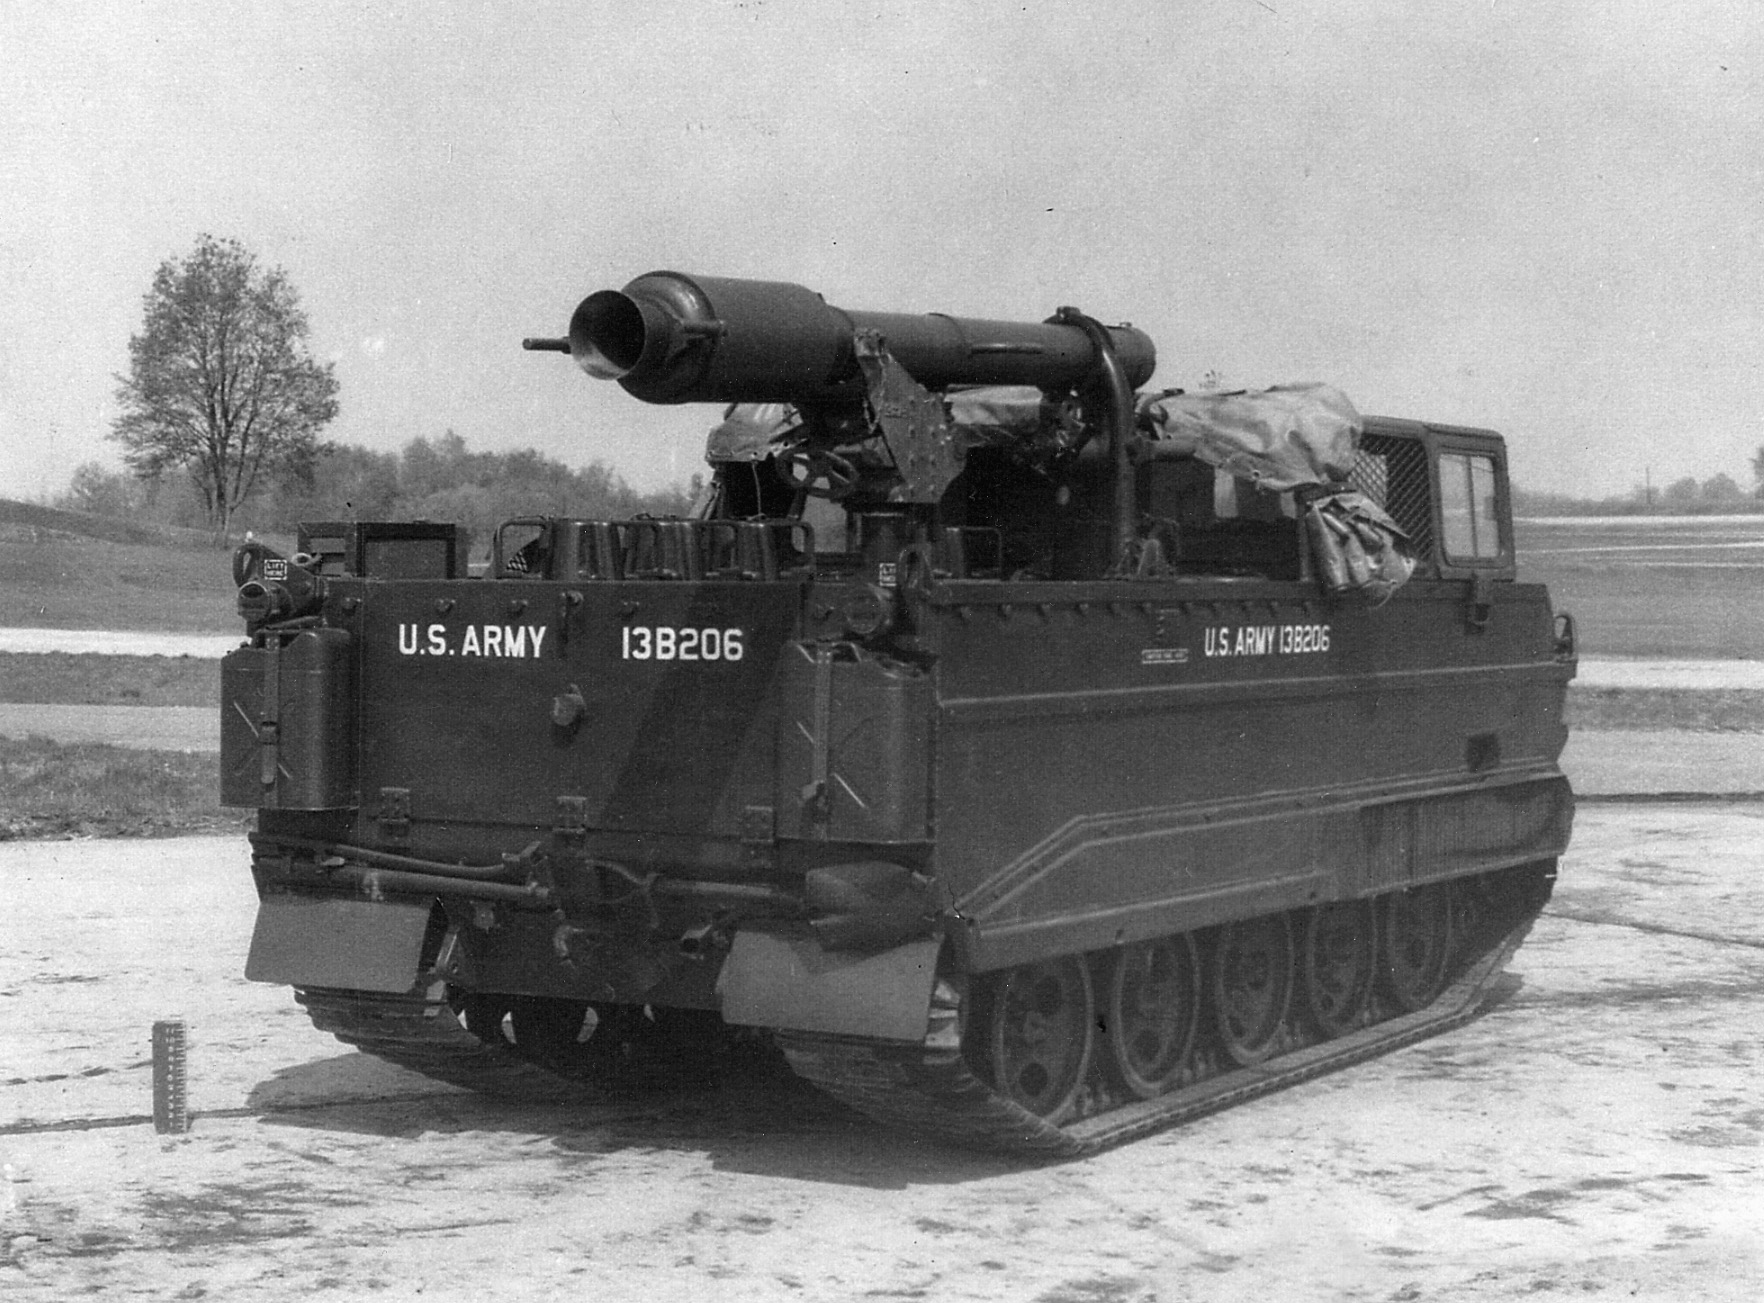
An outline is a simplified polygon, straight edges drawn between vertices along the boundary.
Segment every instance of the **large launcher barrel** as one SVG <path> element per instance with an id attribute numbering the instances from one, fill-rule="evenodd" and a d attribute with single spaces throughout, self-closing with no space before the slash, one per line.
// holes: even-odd
<path id="1" fill-rule="evenodd" d="M 892 357 L 921 385 L 934 390 L 954 385 L 1031 385 L 1051 390 L 1070 390 L 1102 375 L 1098 343 L 1077 324 L 996 322 L 941 315 L 849 312 L 828 305 L 820 295 L 795 284 L 656 271 L 634 279 L 621 290 L 602 290 L 583 299 L 571 318 L 567 347 L 578 364 L 592 376 L 617 380 L 633 396 L 652 403 L 719 402 L 816 404 L 854 401 L 865 392 L 854 339 L 859 331 L 877 332 Z M 1143 332 L 1124 325 L 1107 329 L 1127 382 L 1137 388 L 1155 368 L 1155 345 Z"/>

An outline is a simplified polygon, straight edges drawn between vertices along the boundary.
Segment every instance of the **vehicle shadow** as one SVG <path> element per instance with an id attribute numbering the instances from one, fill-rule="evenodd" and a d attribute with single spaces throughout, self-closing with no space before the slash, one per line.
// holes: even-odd
<path id="1" fill-rule="evenodd" d="M 882 1127 L 815 1089 L 769 1059 L 724 1066 L 715 1080 L 692 1088 L 612 1095 L 565 1084 L 541 1099 L 511 1099 L 468 1092 L 426 1078 L 353 1051 L 284 1068 L 251 1089 L 244 1111 L 269 1126 L 404 1139 L 426 1135 L 489 1132 L 550 1139 L 559 1153 L 591 1155 L 644 1150 L 702 1153 L 717 1170 L 866 1188 L 891 1189 L 982 1180 L 1044 1162 L 963 1150 Z"/>

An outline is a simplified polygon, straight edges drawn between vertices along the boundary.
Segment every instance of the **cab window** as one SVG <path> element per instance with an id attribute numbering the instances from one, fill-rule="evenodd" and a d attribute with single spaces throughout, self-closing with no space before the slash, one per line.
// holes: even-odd
<path id="1" fill-rule="evenodd" d="M 1496 492 L 1496 477 L 1493 459 L 1486 456 L 1447 452 L 1439 457 L 1440 499 L 1444 549 L 1449 560 L 1472 561 L 1499 558 L 1502 552 Z"/>

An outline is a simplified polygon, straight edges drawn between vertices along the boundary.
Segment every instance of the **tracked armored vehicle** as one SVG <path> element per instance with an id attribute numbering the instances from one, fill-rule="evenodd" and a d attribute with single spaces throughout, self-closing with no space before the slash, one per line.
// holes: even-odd
<path id="1" fill-rule="evenodd" d="M 1546 900 L 1571 826 L 1572 796 L 1558 765 L 1574 629 L 1539 586 L 1517 583 L 1503 441 L 1490 431 L 1363 416 L 1326 386 L 1201 395 L 1146 389 L 1156 358 L 1146 335 L 1065 309 L 1036 324 L 841 311 L 796 285 L 655 273 L 582 300 L 565 339 L 532 340 L 648 402 L 726 404 L 711 438 L 709 488 L 689 519 L 515 519 L 497 531 L 484 574 L 470 573 L 456 529 L 429 523 L 309 524 L 290 557 L 248 544 L 234 564 L 250 641 L 224 662 L 223 799 L 259 810 L 252 865 L 261 899 L 247 975 L 291 986 L 316 1023 L 353 1045 L 448 1081 L 488 1089 L 634 1089 L 702 1073 L 728 1027 L 759 1029 L 806 1079 L 882 1121 L 959 1143 L 1051 1155 L 1083 1153 L 1409 1042 L 1468 1018 Z"/>

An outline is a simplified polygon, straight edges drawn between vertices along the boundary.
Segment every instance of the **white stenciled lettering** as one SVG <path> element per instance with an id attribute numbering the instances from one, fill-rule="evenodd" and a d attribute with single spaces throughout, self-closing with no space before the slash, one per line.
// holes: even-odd
<path id="1" fill-rule="evenodd" d="M 1274 655 L 1306 655 L 1326 653 L 1330 646 L 1330 626 L 1326 624 L 1286 624 L 1254 626 L 1212 626 L 1203 630 L 1202 647 L 1203 655 L 1210 658 L 1263 657 Z"/>
<path id="2" fill-rule="evenodd" d="M 450 640 L 449 632 L 445 624 L 435 623 L 424 627 L 414 623 L 400 623 L 396 634 L 400 655 L 445 656 L 451 655 L 523 659 L 540 657 L 547 632 L 547 626 L 505 625 L 466 626 L 456 646 Z"/>
<path id="3" fill-rule="evenodd" d="M 620 657 L 625 660 L 694 661 L 740 661 L 744 655 L 743 632 L 739 627 L 730 629 L 633 625 L 622 628 L 620 638 Z"/>

